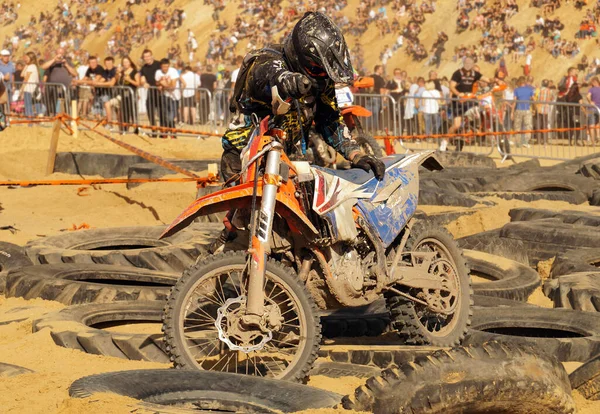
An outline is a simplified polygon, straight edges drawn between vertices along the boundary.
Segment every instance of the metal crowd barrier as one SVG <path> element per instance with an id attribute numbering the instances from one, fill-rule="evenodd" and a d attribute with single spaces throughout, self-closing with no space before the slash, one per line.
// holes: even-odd
<path id="1" fill-rule="evenodd" d="M 71 99 L 70 91 L 65 85 L 57 83 L 42 83 L 8 82 L 7 84 L 9 113 L 33 118 L 51 116 L 64 112 L 71 114 L 71 109 L 70 105 Z M 62 101 L 62 108 L 60 106 Z"/>
<path id="2" fill-rule="evenodd" d="M 502 131 L 502 116 L 493 105 L 482 105 L 479 100 L 473 99 L 419 97 L 405 96 L 399 99 L 400 134 L 401 138 L 400 145 L 406 150 L 414 151 L 438 149 L 452 151 L 465 151 L 487 155 L 492 153 L 500 136 L 495 134 Z"/>
<path id="3" fill-rule="evenodd" d="M 155 126 L 200 131 L 214 128 L 213 101 L 210 91 L 204 88 L 178 88 L 168 92 L 161 90 L 157 87 L 150 87 L 146 88 L 139 88 L 137 100 L 139 109 L 138 123 L 141 129 L 151 135 L 159 135 L 196 136 L 192 133 L 156 132 L 144 127 Z"/>
<path id="4" fill-rule="evenodd" d="M 594 153 L 600 151 L 600 110 L 597 106 L 562 102 L 493 100 L 490 96 L 475 99 L 414 97 L 405 95 L 398 102 L 400 121 L 400 146 L 407 151 L 439 149 L 454 151 L 462 151 L 489 155 L 496 149 L 502 157 L 506 158 L 512 155 L 526 158 L 567 159 Z"/>
<path id="5" fill-rule="evenodd" d="M 388 133 L 391 135 L 400 135 L 399 123 L 398 106 L 396 101 L 391 95 L 363 94 L 354 94 L 354 100 L 353 105 L 364 107 L 372 113 L 370 117 L 358 117 L 365 132 L 372 135 L 384 135 Z"/>
<path id="6" fill-rule="evenodd" d="M 217 130 L 223 133 L 232 121 L 235 115 L 230 112 L 229 107 L 230 98 L 233 93 L 233 89 L 227 88 L 221 88 L 214 91 L 212 106 L 212 117 Z"/>
<path id="7" fill-rule="evenodd" d="M 550 159 L 569 159 L 600 151 L 600 109 L 593 105 L 559 102 L 493 100 L 488 94 L 471 99 L 404 96 L 395 101 L 390 95 L 354 94 L 353 106 L 361 106 L 372 112 L 370 117 L 357 117 L 365 133 L 373 135 L 390 135 L 398 137 L 397 142 L 406 152 L 441 148 L 450 151 L 465 151 L 488 155 L 496 150 L 505 158 L 511 156 Z M 77 100 L 78 116 L 85 119 L 109 120 L 109 127 L 124 133 L 133 129 L 121 124 L 136 124 L 141 131 L 154 136 L 196 136 L 195 131 L 223 132 L 234 118 L 228 109 L 232 89 L 218 89 L 211 93 L 207 88 L 180 88 L 167 92 L 155 87 L 133 89 L 128 86 L 101 87 L 75 86 L 67 89 L 63 84 L 7 82 L 10 113 L 30 117 L 51 117 L 64 111 L 71 114 L 71 100 Z M 170 131 L 152 131 L 151 125 L 187 131 L 185 133 Z"/>
<path id="8" fill-rule="evenodd" d="M 138 124 L 138 112 L 136 96 L 136 90 L 128 86 L 121 86 L 103 87 L 95 86 L 79 85 L 73 88 L 74 92 L 73 96 L 77 99 L 78 116 L 83 119 L 97 120 L 106 119 L 109 128 L 115 131 L 125 133 L 134 129 L 124 124 Z"/>
<path id="9" fill-rule="evenodd" d="M 519 101 L 505 102 L 499 101 L 506 111 L 505 122 L 506 130 L 514 132 L 510 139 L 510 146 L 505 148 L 498 148 L 499 153 L 505 157 L 512 155 L 521 157 L 559 160 L 568 159 L 595 153 L 600 151 L 600 109 L 594 105 L 575 103 L 540 101 Z M 510 117 L 509 105 L 514 108 Z M 530 131 L 519 134 L 518 131 Z"/>

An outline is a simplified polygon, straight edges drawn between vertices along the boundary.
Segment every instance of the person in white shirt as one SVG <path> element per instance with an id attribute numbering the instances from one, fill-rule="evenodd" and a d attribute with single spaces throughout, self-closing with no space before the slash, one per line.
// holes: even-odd
<path id="1" fill-rule="evenodd" d="M 405 124 L 409 135 L 418 133 L 417 122 L 415 116 L 417 112 L 415 98 L 417 95 L 419 89 L 419 85 L 415 82 L 410 86 L 407 97 L 405 102 L 404 115 Z"/>
<path id="2" fill-rule="evenodd" d="M 530 52 L 526 57 L 526 61 L 524 69 L 524 74 L 525 76 L 529 76 L 531 73 L 532 55 Z"/>
<path id="3" fill-rule="evenodd" d="M 428 81 L 425 85 L 425 89 L 421 96 L 421 105 L 420 109 L 423 113 L 425 124 L 425 134 L 428 136 L 438 134 L 441 124 L 441 119 L 439 111 L 439 104 L 441 97 L 441 95 L 439 91 L 435 89 L 435 83 L 432 81 Z"/>
<path id="4" fill-rule="evenodd" d="M 34 99 L 38 100 L 38 96 L 34 96 L 40 93 L 38 88 L 40 79 L 39 76 L 39 70 L 37 64 L 37 58 L 34 52 L 28 52 L 24 57 L 25 66 L 21 74 L 23 78 L 23 83 L 21 87 L 21 93 L 23 97 L 25 106 L 25 115 L 28 117 L 32 117 L 35 115 L 34 110 L 34 104 L 33 106 Z"/>
<path id="5" fill-rule="evenodd" d="M 179 74 L 177 70 L 170 66 L 170 62 L 167 58 L 160 60 L 161 68 L 155 73 L 155 81 L 160 91 L 162 91 L 162 96 L 159 105 L 159 118 L 161 127 L 171 128 L 175 128 L 175 120 L 177 109 L 177 105 L 180 98 L 179 81 Z M 161 134 L 161 138 L 166 138 L 171 134 L 163 132 Z"/>
<path id="6" fill-rule="evenodd" d="M 188 30 L 188 38 L 189 56 L 189 60 L 191 63 L 194 59 L 194 54 L 196 53 L 198 46 L 198 44 L 194 34 L 191 30 Z"/>
<path id="7" fill-rule="evenodd" d="M 180 81 L 182 90 L 182 94 L 183 122 L 187 124 L 193 125 L 196 118 L 196 107 L 195 98 L 197 89 L 201 87 L 201 83 L 200 76 L 192 70 L 190 66 L 185 66 L 180 77 Z"/>
<path id="8" fill-rule="evenodd" d="M 87 85 L 83 84 L 79 84 L 78 81 L 82 81 L 86 76 L 89 67 L 90 66 L 82 63 L 77 68 L 77 80 L 73 80 L 72 84 L 77 86 L 78 110 L 78 115 L 81 117 L 86 117 L 91 107 L 93 97 L 91 87 Z"/>

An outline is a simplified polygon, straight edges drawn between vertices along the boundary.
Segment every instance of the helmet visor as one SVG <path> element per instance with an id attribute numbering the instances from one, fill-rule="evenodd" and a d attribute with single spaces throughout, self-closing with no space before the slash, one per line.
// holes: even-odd
<path id="1" fill-rule="evenodd" d="M 353 70 L 349 55 L 345 43 L 340 45 L 339 50 L 335 50 L 333 45 L 326 50 L 319 44 L 314 45 L 323 67 L 329 78 L 333 80 L 336 84 L 345 85 L 351 85 L 353 80 Z"/>

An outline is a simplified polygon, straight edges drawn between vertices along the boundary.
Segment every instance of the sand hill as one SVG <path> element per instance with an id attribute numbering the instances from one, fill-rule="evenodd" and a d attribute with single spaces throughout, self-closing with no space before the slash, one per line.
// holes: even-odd
<path id="1" fill-rule="evenodd" d="M 482 35 L 480 31 L 467 31 L 456 35 L 456 21 L 458 14 L 456 1 L 438 1 L 436 13 L 427 14 L 419 38 L 426 48 L 430 49 L 440 29 L 450 36 L 439 71 L 440 75 L 450 75 L 458 66 L 451 58 L 455 47 L 461 45 L 470 45 L 480 40 Z M 175 0 L 167 9 L 172 10 L 176 8 L 185 10 L 187 17 L 178 32 L 175 43 L 179 43 L 184 51 L 187 37 L 187 29 L 191 29 L 195 32 L 199 47 L 199 56 L 204 60 L 210 35 L 219 32 L 211 16 L 213 8 L 200 1 L 184 0 Z M 559 79 L 569 66 L 577 64 L 583 55 L 590 57 L 600 57 L 595 39 L 578 41 L 582 52 L 574 59 L 564 57 L 554 58 L 544 50 L 537 48 L 533 54 L 533 73 L 537 80 L 544 78 Z M 368 31 L 359 37 L 348 35 L 348 42 L 353 46 L 358 40 L 365 49 L 366 66 L 370 69 L 379 62 L 379 57 L 385 46 L 393 44 L 398 35 L 392 34 L 381 37 L 374 23 L 370 23 Z M 53 10 L 58 2 L 54 0 L 22 0 L 17 22 L 0 27 L 0 40 L 10 37 L 18 26 L 27 24 L 32 14 L 38 16 L 41 11 Z M 577 11 L 572 4 L 564 4 L 552 17 L 558 16 L 565 25 L 562 35 L 562 39 L 573 40 L 586 11 Z M 406 54 L 404 49 L 399 49 L 386 65 L 389 74 L 395 66 L 405 69 L 412 75 L 425 74 L 430 69 L 424 66 L 424 62 L 414 62 Z M 530 2 L 519 0 L 520 12 L 510 19 L 508 23 L 523 33 L 527 26 L 533 25 L 536 14 L 540 14 L 542 10 L 530 6 Z M 99 56 L 105 55 L 106 44 L 114 32 L 114 25 L 108 31 L 86 38 L 82 47 Z M 240 1 L 230 0 L 220 14 L 220 18 L 231 27 L 240 9 Z M 166 34 L 159 39 L 154 39 L 148 44 L 159 56 L 165 54 L 167 49 L 174 42 Z M 133 6 L 136 22 L 145 20 L 146 10 L 157 6 L 164 8 L 164 2 L 153 0 L 148 4 Z M 98 4 L 100 9 L 109 13 L 109 19 L 114 21 L 118 8 L 124 8 L 126 1 L 118 0 L 113 2 Z M 355 18 L 356 10 L 361 0 L 348 0 L 348 6 L 341 12 L 351 19 Z M 516 63 L 508 62 L 510 76 L 521 75 L 524 61 Z M 495 68 L 492 64 L 481 63 L 482 72 L 489 74 Z M 240 41 L 236 50 L 237 54 L 244 54 L 246 49 L 246 41 Z M 144 47 L 137 47 L 131 52 L 134 57 L 138 57 Z M 539 34 L 533 34 L 538 46 L 542 39 Z M 399 20 L 402 27 L 408 22 L 408 16 Z M 392 15 L 391 4 L 387 4 L 388 16 Z M 288 5 L 288 1 L 282 1 L 282 6 Z"/>

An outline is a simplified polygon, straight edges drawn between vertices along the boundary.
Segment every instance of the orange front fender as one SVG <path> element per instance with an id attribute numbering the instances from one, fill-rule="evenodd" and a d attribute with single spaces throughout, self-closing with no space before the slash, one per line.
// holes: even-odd
<path id="1" fill-rule="evenodd" d="M 372 112 L 365 108 L 361 106 L 355 105 L 351 105 L 353 106 L 348 106 L 343 108 L 342 111 L 342 115 L 351 114 L 360 117 L 368 117 L 372 116 Z"/>
<path id="2" fill-rule="evenodd" d="M 199 198 L 184 210 L 169 226 L 161 236 L 161 238 L 169 236 L 186 227 L 198 216 L 237 209 L 251 208 L 253 189 L 254 183 L 250 182 L 226 188 L 214 193 Z M 303 211 L 294 196 L 294 185 L 289 182 L 280 187 L 276 197 L 276 212 L 286 219 L 290 229 L 301 232 L 305 232 L 307 236 L 320 234 Z M 257 188 L 258 204 L 262 195 L 262 180 L 259 180 Z"/>

